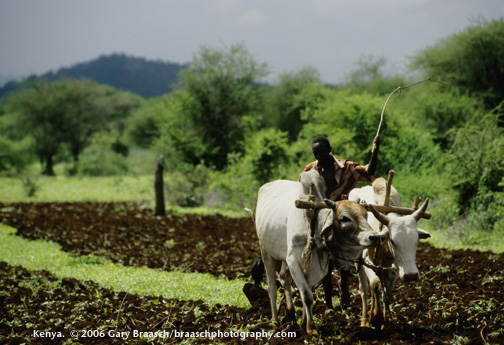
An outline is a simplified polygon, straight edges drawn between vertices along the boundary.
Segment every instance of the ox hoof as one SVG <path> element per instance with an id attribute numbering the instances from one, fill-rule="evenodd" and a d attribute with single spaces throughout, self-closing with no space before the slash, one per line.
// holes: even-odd
<path id="1" fill-rule="evenodd" d="M 360 327 L 363 328 L 371 328 L 371 326 L 369 320 L 362 320 L 361 323 Z"/>
<path id="2" fill-rule="evenodd" d="M 335 313 L 334 309 L 325 309 L 324 313 L 324 317 L 325 315 L 326 317 L 330 315 L 335 314 Z"/>
<path id="3" fill-rule="evenodd" d="M 287 311 L 285 316 L 282 320 L 282 323 L 288 323 L 292 322 L 296 320 L 295 313 L 295 311 L 293 310 L 291 311 Z"/>
<path id="4" fill-rule="evenodd" d="M 267 291 L 261 287 L 250 283 L 246 283 L 243 288 L 243 291 L 252 306 L 258 308 L 264 307 L 269 308 L 269 297 Z"/>
<path id="5" fill-rule="evenodd" d="M 343 296 L 341 299 L 341 304 L 344 309 L 346 309 L 350 307 L 350 297 L 348 296 Z"/>

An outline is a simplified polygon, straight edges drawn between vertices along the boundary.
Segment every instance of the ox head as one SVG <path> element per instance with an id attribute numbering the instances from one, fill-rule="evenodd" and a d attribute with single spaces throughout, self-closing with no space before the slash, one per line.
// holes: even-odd
<path id="1" fill-rule="evenodd" d="M 415 263 L 418 240 L 430 237 L 428 232 L 417 227 L 417 223 L 422 217 L 427 208 L 429 199 L 427 198 L 421 207 L 411 215 L 403 216 L 387 216 L 377 211 L 374 207 L 370 206 L 370 210 L 377 219 L 387 227 L 383 233 L 390 242 L 395 264 L 399 272 L 399 277 L 406 281 L 411 281 L 418 280 L 419 276 L 419 271 Z"/>
<path id="2" fill-rule="evenodd" d="M 352 261 L 359 258 L 364 248 L 377 245 L 382 240 L 383 236 L 373 230 L 367 221 L 367 210 L 361 205 L 352 201 L 344 200 L 336 202 L 325 199 L 325 203 L 333 211 L 326 215 L 321 234 L 321 236 L 324 240 L 330 252 L 335 258 Z"/>

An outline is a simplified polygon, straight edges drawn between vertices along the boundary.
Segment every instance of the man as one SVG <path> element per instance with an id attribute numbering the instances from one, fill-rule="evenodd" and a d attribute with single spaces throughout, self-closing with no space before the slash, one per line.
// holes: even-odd
<path id="1" fill-rule="evenodd" d="M 323 178 L 325 182 L 325 193 L 327 198 L 336 201 L 346 198 L 351 190 L 356 187 L 357 181 L 373 181 L 375 172 L 377 165 L 377 157 L 379 149 L 380 141 L 378 136 L 374 137 L 371 158 L 368 164 L 364 166 L 358 163 L 342 159 L 337 159 L 330 154 L 332 149 L 328 139 L 322 136 L 317 136 L 312 143 L 312 151 L 316 160 L 305 167 L 304 171 L 308 171 L 312 169 L 317 169 L 319 173 Z M 330 261 L 328 273 L 323 280 L 327 311 L 333 310 L 332 299 L 332 271 L 334 267 L 334 262 Z M 348 279 L 350 271 L 342 267 L 337 267 L 341 274 L 341 302 L 343 307 L 348 307 L 350 303 L 350 295 L 348 289 Z"/>
<path id="2" fill-rule="evenodd" d="M 356 185 L 358 181 L 367 181 L 371 182 L 374 178 L 374 174 L 377 166 L 377 158 L 380 142 L 378 135 L 374 138 L 371 158 L 368 164 L 364 166 L 348 160 L 337 159 L 330 154 L 332 149 L 328 139 L 322 136 L 314 138 L 312 145 L 312 152 L 317 160 L 311 163 L 305 167 L 304 172 L 316 168 L 325 181 L 325 189 L 326 197 L 334 201 L 342 200 L 343 195 L 348 196 L 348 194 Z M 260 256 L 254 263 L 251 271 L 255 284 L 245 284 L 243 291 L 248 298 L 253 306 L 264 297 L 266 293 L 264 289 L 260 288 L 260 282 L 263 275 L 264 267 Z M 334 268 L 334 262 L 330 261 L 328 272 L 323 281 L 326 303 L 326 309 L 329 311 L 333 309 L 332 300 L 332 272 Z M 350 272 L 348 268 L 344 269 L 338 267 L 341 273 L 342 306 L 347 307 L 350 303 L 350 295 L 348 289 L 348 279 Z"/>
<path id="3" fill-rule="evenodd" d="M 349 160 L 337 159 L 330 154 L 332 148 L 327 138 L 320 136 L 314 139 L 312 143 L 312 152 L 317 160 L 311 163 L 305 167 L 304 171 L 308 171 L 314 168 L 316 168 L 325 181 L 326 187 L 326 197 L 334 201 L 341 200 L 343 195 L 347 195 L 356 185 L 357 181 L 367 181 L 372 182 L 377 164 L 377 158 L 380 141 L 377 135 L 374 139 L 371 158 L 368 164 L 364 166 Z"/>

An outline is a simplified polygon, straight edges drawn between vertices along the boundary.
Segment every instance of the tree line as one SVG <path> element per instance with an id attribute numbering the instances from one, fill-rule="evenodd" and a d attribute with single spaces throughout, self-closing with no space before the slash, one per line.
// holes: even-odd
<path id="1" fill-rule="evenodd" d="M 310 67 L 282 74 L 274 84 L 264 83 L 269 67 L 255 60 L 243 44 L 222 48 L 202 47 L 191 62 L 180 72 L 174 90 L 156 98 L 144 98 L 89 81 L 75 80 L 55 81 L 29 80 L 23 88 L 3 99 L 0 110 L 0 171 L 21 174 L 24 167 L 37 158 L 44 174 L 54 174 L 54 163 L 67 162 L 67 174 L 115 174 L 128 172 L 127 157 L 130 149 L 148 150 L 163 154 L 174 188 L 170 193 L 171 201 L 183 205 L 208 204 L 235 207 L 253 204 L 257 188 L 267 181 L 280 178 L 296 179 L 303 167 L 313 160 L 310 149 L 311 140 L 318 135 L 326 135 L 331 142 L 334 156 L 364 163 L 369 160 L 372 139 L 375 135 L 383 105 L 391 91 L 412 81 L 410 77 L 385 74 L 385 59 L 362 58 L 349 75 L 347 82 L 340 85 L 324 85 L 317 70 Z M 490 21 L 480 20 L 459 33 L 452 35 L 421 51 L 410 60 L 409 69 L 421 79 L 434 74 L 441 83 L 425 83 L 393 97 L 387 108 L 381 134 L 382 146 L 377 174 L 384 177 L 389 169 L 394 169 L 401 177 L 397 183 L 407 201 L 415 194 L 433 197 L 447 224 L 470 210 L 478 210 L 475 222 L 488 228 L 501 226 L 504 213 L 504 138 L 503 133 L 504 19 Z"/>

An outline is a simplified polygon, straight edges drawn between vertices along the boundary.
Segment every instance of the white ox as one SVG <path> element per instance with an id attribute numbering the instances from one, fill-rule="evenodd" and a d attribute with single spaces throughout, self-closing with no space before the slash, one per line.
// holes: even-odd
<path id="1" fill-rule="evenodd" d="M 278 313 L 276 303 L 276 271 L 283 263 L 289 269 L 284 272 L 284 288 L 286 300 L 287 316 L 295 315 L 291 292 L 292 278 L 300 292 L 303 304 L 301 327 L 305 327 L 308 334 L 317 335 L 312 313 L 313 296 L 311 288 L 327 274 L 329 259 L 334 256 L 347 260 L 356 260 L 361 256 L 363 248 L 378 244 L 381 238 L 367 223 L 367 212 L 360 204 L 346 200 L 335 203 L 326 199 L 326 202 L 330 208 L 320 209 L 316 215 L 315 242 L 320 238 L 319 245 L 306 246 L 310 238 L 310 226 L 307 216 L 307 210 L 295 208 L 295 201 L 299 196 L 308 194 L 310 182 L 314 184 L 314 192 L 319 202 L 323 200 L 324 181 L 314 169 L 301 174 L 300 182 L 279 180 L 265 184 L 259 189 L 255 222 L 266 273 L 273 321 L 278 321 Z M 305 247 L 311 249 L 311 254 L 306 256 Z"/>
<path id="2" fill-rule="evenodd" d="M 402 216 L 396 213 L 390 213 L 386 216 L 373 209 L 369 216 L 369 224 L 378 232 L 381 223 L 388 227 L 381 232 L 387 239 L 379 247 L 363 250 L 364 263 L 359 270 L 359 280 L 363 309 L 361 323 L 361 327 L 370 327 L 370 322 L 373 326 L 382 328 L 390 321 L 389 306 L 394 288 L 398 277 L 406 281 L 413 281 L 419 279 L 419 271 L 416 265 L 416 251 L 419 238 L 427 238 L 431 236 L 428 232 L 417 227 L 417 223 L 422 217 L 428 205 L 428 198 L 422 206 L 411 215 Z M 382 177 L 374 181 L 372 187 L 368 186 L 352 190 L 349 195 L 349 199 L 358 203 L 363 202 L 371 204 L 383 205 L 385 197 L 386 181 Z M 395 188 L 391 187 L 390 206 L 401 206 L 400 198 Z M 371 293 L 371 311 L 368 307 L 367 301 Z"/>

